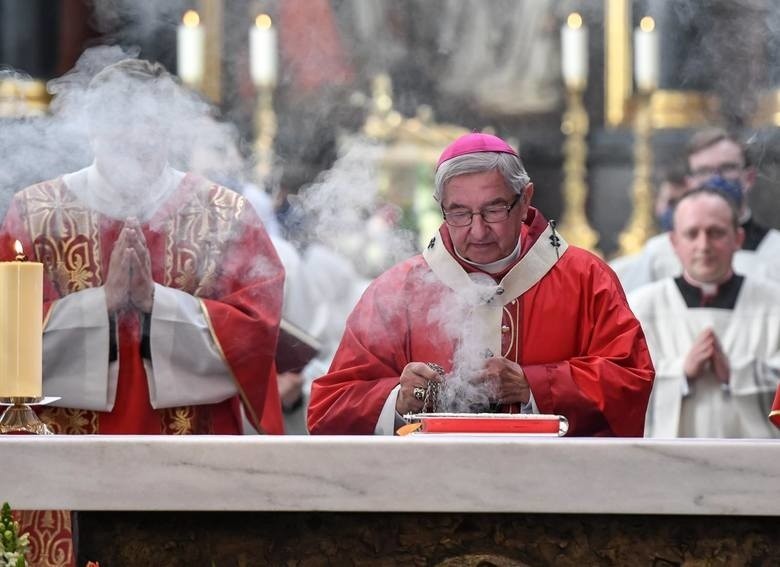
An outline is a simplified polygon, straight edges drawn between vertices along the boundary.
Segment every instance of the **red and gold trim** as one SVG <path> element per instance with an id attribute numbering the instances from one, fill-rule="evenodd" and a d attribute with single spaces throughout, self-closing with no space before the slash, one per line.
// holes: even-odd
<path id="1" fill-rule="evenodd" d="M 237 379 L 231 368 L 215 330 L 207 307 L 203 300 L 199 299 L 198 300 L 214 344 L 220 356 L 229 372 L 232 379 L 239 393 L 244 408 L 253 427 L 261 434 L 265 433 L 260 424 L 260 420 L 240 383 Z"/>
<path id="2" fill-rule="evenodd" d="M 771 411 L 768 416 L 770 421 L 776 426 L 780 429 L 780 385 L 778 385 Z"/>
<path id="3" fill-rule="evenodd" d="M 65 510 L 40 510 L 30 511 L 15 511 L 19 524 L 19 532 L 28 534 L 30 546 L 26 564 L 43 567 L 71 567 L 75 565 L 74 547 L 73 543 L 71 513 Z"/>

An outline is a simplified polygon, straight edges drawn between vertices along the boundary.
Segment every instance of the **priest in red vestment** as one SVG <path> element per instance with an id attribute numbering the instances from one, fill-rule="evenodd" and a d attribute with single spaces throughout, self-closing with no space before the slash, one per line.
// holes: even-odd
<path id="1" fill-rule="evenodd" d="M 167 162 L 166 114 L 177 87 L 163 67 L 128 58 L 101 71 L 92 80 L 86 93 L 95 163 L 82 170 L 26 188 L 14 196 L 2 228 L 2 256 L 13 257 L 13 240 L 19 240 L 28 256 L 44 264 L 44 395 L 61 398 L 40 412 L 54 433 L 161 434 L 242 434 L 244 418 L 261 432 L 283 432 L 274 365 L 284 274 L 272 244 L 252 207 L 239 195 L 204 178 L 172 169 Z"/>
<path id="2" fill-rule="evenodd" d="M 641 327 L 631 312 L 614 272 L 596 256 L 568 244 L 530 203 L 534 189 L 516 151 L 499 137 L 473 133 L 459 138 L 444 150 L 437 166 L 434 197 L 440 203 L 445 221 L 422 254 L 396 265 L 372 283 L 349 318 L 342 341 L 329 372 L 313 383 L 307 423 L 312 434 L 392 434 L 403 422 L 403 415 L 422 411 L 430 383 L 444 380 L 457 409 L 472 411 L 492 410 L 563 415 L 568 419 L 570 436 L 642 436 L 654 371 Z M 458 388 L 449 387 L 449 380 L 458 380 Z"/>
<path id="3" fill-rule="evenodd" d="M 182 93 L 162 66 L 128 58 L 99 72 L 89 84 L 86 104 L 95 163 L 81 170 L 24 189 L 14 196 L 0 232 L 0 259 L 14 258 L 14 240 L 20 241 L 27 256 L 44 264 L 43 395 L 60 398 L 38 412 L 52 431 L 59 434 L 241 434 L 247 422 L 260 432 L 283 434 L 283 424 L 274 363 L 281 310 L 284 271 L 270 240 L 252 207 L 238 194 L 204 178 L 175 170 L 168 163 L 169 139 Z M 21 528 L 31 536 L 31 563 L 39 565 L 75 565 L 68 511 L 22 511 Z"/>

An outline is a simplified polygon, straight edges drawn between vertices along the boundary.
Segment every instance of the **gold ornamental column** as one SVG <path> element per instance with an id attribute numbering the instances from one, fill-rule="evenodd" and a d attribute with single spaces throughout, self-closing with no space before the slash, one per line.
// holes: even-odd
<path id="1" fill-rule="evenodd" d="M 636 106 L 633 121 L 634 145 L 634 179 L 632 187 L 632 214 L 626 227 L 619 236 L 619 255 L 626 255 L 638 252 L 647 240 L 654 232 L 653 197 L 652 181 L 653 157 L 652 145 L 653 121 L 651 102 L 653 94 L 658 85 L 659 65 L 659 56 L 658 41 L 653 18 L 647 16 L 642 19 L 634 37 L 634 69 L 637 92 L 635 99 Z"/>
<path id="2" fill-rule="evenodd" d="M 204 73 L 201 90 L 204 95 L 215 104 L 221 103 L 223 34 L 224 8 L 222 0 L 199 0 L 199 10 L 203 15 L 204 20 L 207 24 L 205 29 L 206 35 L 205 40 Z"/>
<path id="3" fill-rule="evenodd" d="M 274 108 L 274 94 L 278 79 L 278 58 L 277 35 L 270 15 L 263 13 L 256 15 L 254 26 L 250 28 L 249 39 L 249 53 L 250 75 L 257 91 L 257 104 L 255 114 L 255 132 L 256 174 L 259 181 L 267 180 L 273 170 L 274 148 L 274 141 L 277 131 L 277 118 Z"/>
<path id="4" fill-rule="evenodd" d="M 588 191 L 586 180 L 587 147 L 586 138 L 589 128 L 589 118 L 583 102 L 583 95 L 587 82 L 587 30 L 580 15 L 576 12 L 569 15 L 561 31 L 562 73 L 567 92 L 567 106 L 562 118 L 561 130 L 565 137 L 563 148 L 564 160 L 563 170 L 564 174 L 563 190 L 564 210 L 559 227 L 560 231 L 569 243 L 593 251 L 599 239 L 598 233 L 589 225 L 586 213 L 586 199 Z"/>
<path id="5" fill-rule="evenodd" d="M 651 179 L 653 156 L 651 141 L 653 128 L 650 101 L 652 94 L 643 92 L 637 94 L 635 98 L 637 105 L 635 111 L 633 124 L 634 138 L 634 176 L 632 188 L 632 213 L 626 228 L 619 234 L 619 256 L 637 253 L 654 232 L 653 213 L 653 195 Z"/>
<path id="6" fill-rule="evenodd" d="M 563 116 L 561 130 L 566 137 L 563 148 L 564 158 L 564 183 L 563 192 L 565 207 L 559 227 L 560 231 L 569 243 L 593 251 L 598 241 L 599 235 L 589 224 L 586 214 L 586 198 L 587 194 L 586 173 L 587 149 L 586 138 L 589 128 L 589 119 L 583 103 L 582 90 L 570 87 L 567 91 L 567 108 Z"/>

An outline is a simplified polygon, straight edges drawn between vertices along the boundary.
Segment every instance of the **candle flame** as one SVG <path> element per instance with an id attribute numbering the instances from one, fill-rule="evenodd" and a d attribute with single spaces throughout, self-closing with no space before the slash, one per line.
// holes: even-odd
<path id="1" fill-rule="evenodd" d="M 15 240 L 14 247 L 15 251 L 17 255 L 23 255 L 24 251 L 21 243 L 19 240 Z"/>
<path id="2" fill-rule="evenodd" d="M 639 25 L 641 30 L 645 32 L 652 32 L 655 27 L 655 23 L 653 18 L 649 16 L 644 16 L 640 21 Z"/>
<path id="3" fill-rule="evenodd" d="M 267 14 L 259 14 L 255 20 L 255 26 L 259 28 L 266 29 L 270 29 L 272 26 L 272 21 L 271 17 Z"/>
<path id="4" fill-rule="evenodd" d="M 567 18 L 567 27 L 574 29 L 580 29 L 583 25 L 583 19 L 581 15 L 576 12 L 572 12 L 574 13 L 569 14 Z"/>
<path id="5" fill-rule="evenodd" d="M 194 10 L 188 10 L 183 16 L 182 21 L 183 25 L 187 27 L 197 27 L 200 23 L 200 17 L 198 13 Z"/>

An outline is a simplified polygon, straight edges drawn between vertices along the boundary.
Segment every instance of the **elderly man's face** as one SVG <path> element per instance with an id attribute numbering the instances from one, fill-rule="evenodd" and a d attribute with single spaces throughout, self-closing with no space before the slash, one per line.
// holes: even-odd
<path id="1" fill-rule="evenodd" d="M 674 227 L 671 233 L 671 240 L 676 253 L 689 276 L 698 282 L 716 284 L 725 281 L 731 273 L 733 255 L 741 246 L 744 236 L 744 230 L 735 228 L 731 210 L 723 198 L 715 195 L 702 194 L 679 202 L 674 215 Z"/>
<path id="2" fill-rule="evenodd" d="M 471 225 L 459 227 L 446 225 L 455 248 L 461 256 L 472 262 L 483 264 L 490 263 L 506 257 L 514 250 L 518 242 L 523 220 L 526 216 L 533 192 L 533 186 L 529 183 L 524 190 L 523 195 L 511 209 L 507 218 L 503 221 L 491 223 L 486 222 L 478 212 L 494 207 L 509 206 L 518 195 L 508 187 L 502 175 L 496 169 L 486 172 L 461 175 L 448 180 L 443 190 L 442 207 L 445 213 L 464 212 L 478 213 L 473 215 Z"/>

